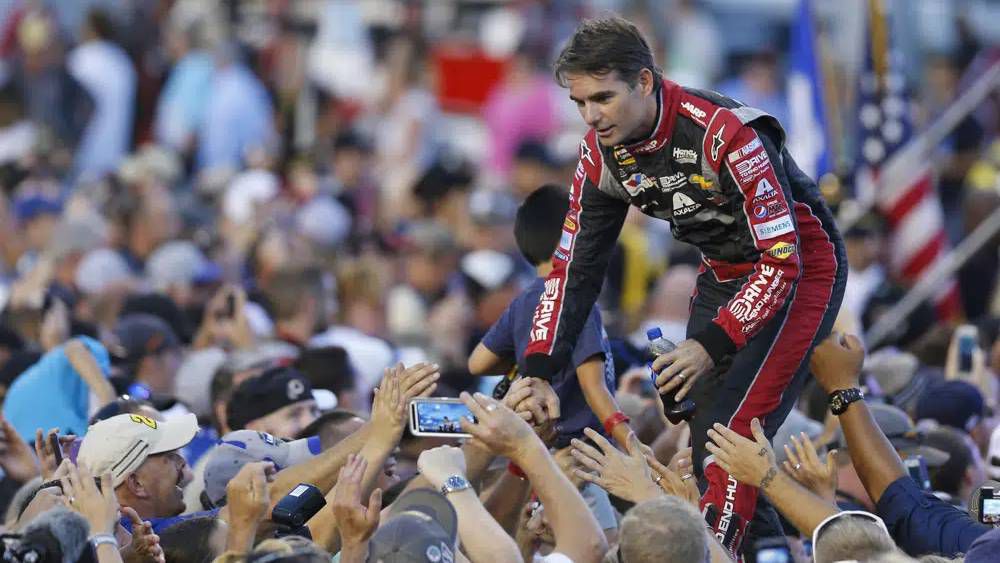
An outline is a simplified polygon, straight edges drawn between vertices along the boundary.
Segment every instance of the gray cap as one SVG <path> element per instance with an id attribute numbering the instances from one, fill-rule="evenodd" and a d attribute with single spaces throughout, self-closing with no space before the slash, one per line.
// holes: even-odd
<path id="1" fill-rule="evenodd" d="M 83 258 L 77 268 L 75 276 L 75 284 L 80 291 L 85 294 L 98 294 L 117 286 L 131 283 L 133 279 L 131 271 L 126 261 L 119 253 L 107 248 L 98 248 L 87 253 Z"/>
<path id="2" fill-rule="evenodd" d="M 904 456 L 922 455 L 929 467 L 941 466 L 948 461 L 949 454 L 937 448 L 925 445 L 923 435 L 918 431 L 909 416 L 899 408 L 890 405 L 875 403 L 870 403 L 869 408 L 876 423 L 897 451 Z M 847 449 L 846 438 L 841 430 L 838 434 L 838 448 Z"/>
<path id="3" fill-rule="evenodd" d="M 174 284 L 184 285 L 193 284 L 197 277 L 209 268 L 209 263 L 206 257 L 196 245 L 190 241 L 174 240 L 160 245 L 149 257 L 146 263 L 145 268 L 147 279 L 154 289 L 163 290 Z"/>
<path id="4" fill-rule="evenodd" d="M 424 562 L 437 563 L 454 561 L 454 553 L 457 534 L 457 514 L 445 495 L 431 489 L 416 489 L 401 496 L 393 504 L 388 520 L 376 531 L 369 544 L 369 560 L 385 563 L 409 563 Z"/>
<path id="5" fill-rule="evenodd" d="M 205 494 L 212 503 L 216 505 L 225 498 L 227 485 L 236 475 L 244 465 L 254 462 L 267 461 L 273 462 L 277 471 L 307 461 L 321 452 L 321 446 L 318 437 L 314 437 L 291 441 L 282 440 L 267 433 L 244 429 L 231 432 L 223 436 L 219 444 L 206 454 L 207 459 L 204 472 Z"/>

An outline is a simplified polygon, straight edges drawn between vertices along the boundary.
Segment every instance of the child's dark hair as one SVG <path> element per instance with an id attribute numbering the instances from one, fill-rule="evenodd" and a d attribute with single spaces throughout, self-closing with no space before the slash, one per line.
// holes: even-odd
<path id="1" fill-rule="evenodd" d="M 516 242 L 520 251 L 533 266 L 537 266 L 550 260 L 560 240 L 564 219 L 569 207 L 568 191 L 564 188 L 553 184 L 545 184 L 529 194 L 517 211 L 514 229 Z"/>

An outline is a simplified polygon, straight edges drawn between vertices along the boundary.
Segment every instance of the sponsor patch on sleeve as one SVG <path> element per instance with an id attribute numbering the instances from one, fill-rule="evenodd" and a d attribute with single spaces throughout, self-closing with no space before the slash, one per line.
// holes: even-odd
<path id="1" fill-rule="evenodd" d="M 567 251 L 572 248 L 574 234 L 566 230 L 563 230 L 559 245 L 559 248 Z"/>
<path id="2" fill-rule="evenodd" d="M 743 158 L 761 146 L 761 142 L 758 136 L 750 141 L 750 142 L 739 148 L 731 152 L 728 157 L 729 163 L 734 163 L 742 158 Z"/>
<path id="3" fill-rule="evenodd" d="M 794 231 L 794 225 L 790 215 L 785 216 L 765 222 L 753 225 L 754 230 L 757 238 L 761 240 L 770 239 Z"/>
<path id="4" fill-rule="evenodd" d="M 770 256 L 783 261 L 794 253 L 796 249 L 795 245 L 781 241 L 779 241 L 767 250 L 766 253 Z"/>

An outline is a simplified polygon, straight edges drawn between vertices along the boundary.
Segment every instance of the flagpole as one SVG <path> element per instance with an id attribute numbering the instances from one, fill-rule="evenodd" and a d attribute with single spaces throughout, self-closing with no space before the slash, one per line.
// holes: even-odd
<path id="1" fill-rule="evenodd" d="M 1000 85 L 1000 62 L 996 62 L 984 73 L 935 120 L 933 124 L 920 134 L 916 136 L 888 159 L 879 176 L 880 194 L 894 194 L 906 183 L 906 179 L 920 166 L 926 161 L 932 151 L 970 114 Z M 848 230 L 875 205 L 874 198 L 857 201 L 857 205 L 842 206 L 836 222 L 842 233 Z"/>

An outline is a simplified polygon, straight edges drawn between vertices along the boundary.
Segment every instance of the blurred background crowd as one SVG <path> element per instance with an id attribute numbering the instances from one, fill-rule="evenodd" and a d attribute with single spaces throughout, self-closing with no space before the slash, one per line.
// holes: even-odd
<path id="1" fill-rule="evenodd" d="M 497 379 L 468 376 L 468 354 L 535 273 L 517 251 L 511 228 L 519 202 L 542 183 L 569 184 L 585 125 L 551 75 L 550 62 L 581 19 L 613 10 L 640 25 L 668 78 L 686 86 L 714 89 L 791 123 L 789 51 L 799 3 L 791 0 L 76 0 L 7 0 L 0 3 L 0 390 L 6 394 L 4 417 L 29 444 L 39 427 L 83 435 L 94 412 L 124 394 L 167 419 L 194 412 L 202 428 L 183 453 L 191 466 L 227 431 L 247 427 L 294 439 L 329 411 L 368 413 L 373 390 L 389 366 L 427 362 L 441 366 L 437 395 L 492 389 Z M 921 436 L 952 455 L 930 469 L 931 488 L 961 506 L 988 475 L 1000 478 L 1000 439 L 992 439 L 1000 376 L 1000 236 L 995 228 L 954 271 L 958 299 L 949 310 L 929 298 L 869 346 L 863 379 L 871 401 L 892 412 L 900 437 L 923 419 Z M 700 257 L 690 247 L 672 241 L 666 222 L 650 221 L 633 208 L 618 244 L 600 301 L 618 376 L 618 398 L 644 443 L 667 442 L 665 463 L 685 439 L 661 424 L 643 377 L 645 329 L 658 325 L 669 340 L 682 341 Z M 904 108 L 916 134 L 933 124 L 998 58 L 1000 4 L 989 0 L 889 1 L 896 72 L 911 94 Z M 820 184 L 832 208 L 854 210 L 866 197 L 855 178 L 860 165 L 878 159 L 867 149 L 858 83 L 865 69 L 864 3 L 813 2 L 820 61 L 828 73 L 829 162 Z M 1000 224 L 1000 98 L 995 87 L 931 151 L 929 162 L 944 235 L 940 248 L 954 248 L 985 223 Z M 898 224 L 875 203 L 845 225 L 851 272 L 840 325 L 862 336 L 901 301 L 917 280 L 893 267 Z M 824 390 L 814 384 L 795 415 L 817 444 L 836 442 L 836 419 L 828 420 Z M 291 364 L 305 376 L 310 401 L 269 402 L 259 397 L 281 392 L 286 379 L 241 386 L 271 366 Z M 873 509 L 847 459 L 841 483 L 856 504 Z M 394 476 L 412 476 L 419 451 L 403 449 Z M 974 350 L 959 349 L 955 326 L 974 326 Z M 9 478 L 0 483 L 7 500 L 22 483 Z M 89 377 L 89 356 L 111 389 Z M 198 488 L 187 493 L 188 509 L 200 508 Z M 140 407 L 118 399 L 115 414 Z"/>

